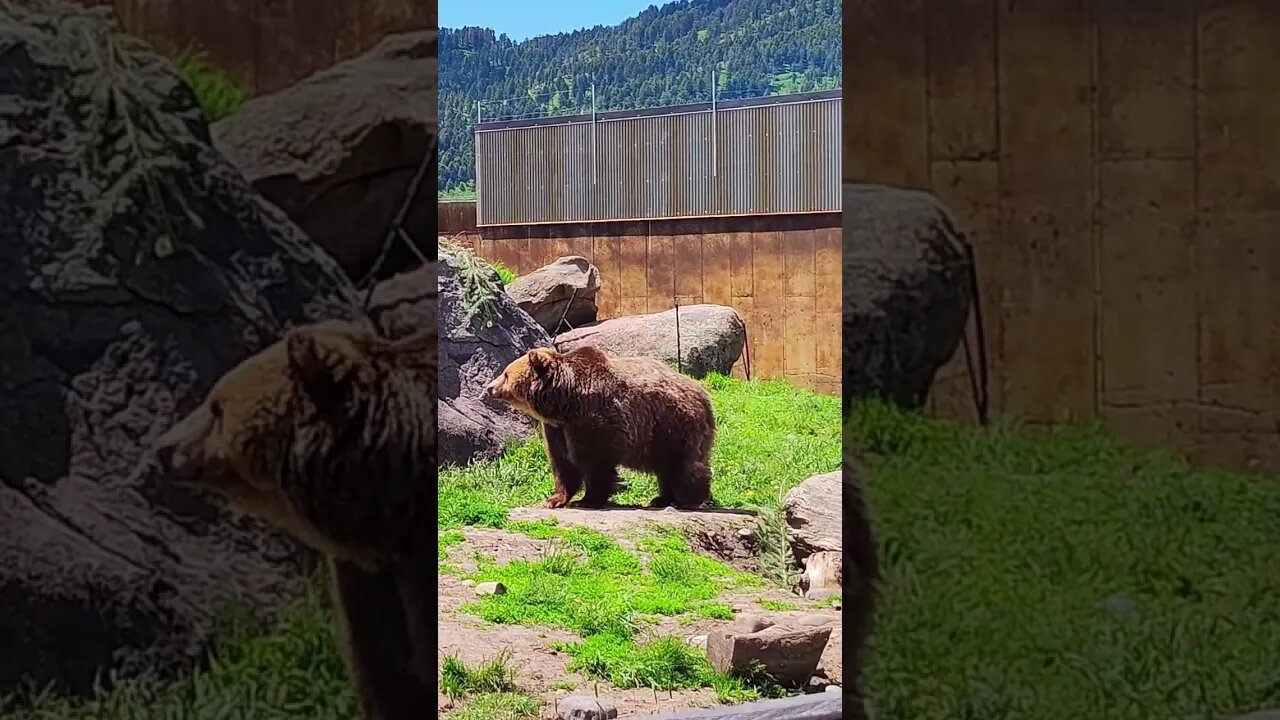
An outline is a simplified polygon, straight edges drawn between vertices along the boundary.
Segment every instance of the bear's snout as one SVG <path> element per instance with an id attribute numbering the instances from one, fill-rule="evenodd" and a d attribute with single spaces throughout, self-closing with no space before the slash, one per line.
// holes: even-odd
<path id="1" fill-rule="evenodd" d="M 190 421 L 189 417 L 173 427 L 158 438 L 152 448 L 153 455 L 159 468 L 170 480 L 181 483 L 191 481 L 190 475 L 196 470 L 186 443 Z"/>
<path id="2" fill-rule="evenodd" d="M 160 469 L 167 474 L 172 471 L 175 447 L 171 445 L 160 445 L 155 448 L 154 454 Z"/>
<path id="3" fill-rule="evenodd" d="M 499 376 L 485 385 L 483 389 L 486 397 L 493 399 L 501 399 L 501 394 L 500 389 L 501 389 L 503 378 Z"/>
<path id="4" fill-rule="evenodd" d="M 154 456 L 161 471 L 175 480 L 182 480 L 190 463 L 186 462 L 185 454 L 180 451 L 180 443 L 168 435 L 161 437 L 154 448 Z"/>

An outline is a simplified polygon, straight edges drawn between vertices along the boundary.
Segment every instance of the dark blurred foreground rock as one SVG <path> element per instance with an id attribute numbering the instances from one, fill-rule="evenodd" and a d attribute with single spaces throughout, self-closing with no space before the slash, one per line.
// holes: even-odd
<path id="1" fill-rule="evenodd" d="M 250 100 L 212 128 L 216 146 L 243 171 L 258 191 L 288 214 L 309 237 L 334 256 L 353 281 L 359 281 L 372 271 L 385 237 L 437 132 L 437 31 L 425 30 L 388 36 L 364 54 L 321 71 L 284 90 Z M 432 254 L 429 240 L 437 235 L 436 169 L 430 168 L 419 186 L 403 226 L 427 257 Z M 377 281 L 421 266 L 421 262 L 403 242 L 396 242 L 374 276 Z"/>
<path id="2" fill-rule="evenodd" d="M 870 185 L 845 184 L 843 199 L 843 392 L 846 414 L 851 400 L 879 396 L 907 409 L 922 409 L 938 369 L 952 356 L 962 338 L 972 301 L 967 241 L 955 228 L 949 213 L 937 198 L 927 193 Z"/>
<path id="3" fill-rule="evenodd" d="M 72 692 L 89 691 L 96 675 L 112 668 L 178 670 L 203 651 L 217 613 L 232 609 L 269 610 L 301 587 L 300 552 L 292 543 L 249 521 L 231 518 L 204 499 L 165 485 L 148 458 L 151 441 L 195 405 L 222 373 L 296 323 L 356 315 L 354 291 L 339 267 L 277 208 L 262 199 L 213 147 L 196 101 L 170 63 L 89 15 L 51 19 L 6 5 L 0 8 L 0 269 L 0 696 L 25 683 L 55 683 Z M 85 96 L 95 79 L 94 55 L 134 65 L 114 94 L 125 101 L 112 113 Z M 123 143 L 126 115 L 140 144 Z"/>

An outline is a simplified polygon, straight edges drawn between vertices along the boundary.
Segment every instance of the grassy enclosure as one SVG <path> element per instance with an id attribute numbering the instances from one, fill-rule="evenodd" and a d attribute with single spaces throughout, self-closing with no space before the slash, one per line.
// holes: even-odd
<path id="1" fill-rule="evenodd" d="M 782 694 L 782 690 L 761 679 L 724 676 L 711 670 L 704 654 L 677 635 L 653 632 L 657 619 L 731 618 L 734 611 L 719 601 L 724 590 L 785 582 L 785 528 L 767 522 L 761 542 L 770 558 L 761 563 L 768 578 L 743 573 L 692 551 L 680 533 L 653 528 L 633 538 L 635 550 L 624 549 L 617 539 L 587 528 L 561 528 L 552 523 L 510 522 L 509 509 L 537 505 L 551 493 L 551 474 L 539 437 L 517 445 L 495 461 L 441 472 L 439 516 L 441 573 L 461 573 L 474 582 L 499 581 L 508 589 L 507 594 L 488 596 L 461 609 L 493 623 L 554 627 L 571 631 L 581 639 L 554 646 L 571 657 L 569 670 L 621 687 L 647 687 L 657 692 L 709 686 L 721 702 L 739 702 Z M 717 506 L 757 509 L 774 518 L 783 494 L 810 475 L 830 471 L 839 464 L 839 399 L 793 388 L 781 382 L 749 382 L 713 375 L 704 380 L 713 398 L 719 434 L 712 458 L 713 492 Z M 471 573 L 458 569 L 448 548 L 475 528 L 497 528 L 557 542 L 537 561 L 515 560 L 499 566 L 479 556 Z M 510 683 L 499 688 L 453 683 L 449 690 L 459 696 L 462 714 L 499 702 L 498 693 L 515 704 L 529 698 Z M 652 476 L 623 471 L 624 490 L 615 498 L 618 503 L 643 505 L 656 493 Z"/>
<path id="2" fill-rule="evenodd" d="M 866 467 L 886 578 L 867 680 L 878 718 L 1130 718 L 1148 720 L 1241 713 L 1280 702 L 1280 488 L 1264 478 L 1192 468 L 1177 460 L 1124 447 L 1095 425 L 1036 430 L 1007 425 L 978 430 L 864 403 L 850 420 Z M 581 673 L 615 683 L 661 688 L 703 685 L 728 702 L 777 693 L 768 684 L 713 674 L 698 650 L 648 630 L 655 620 L 724 614 L 717 597 L 727 589 L 771 583 L 692 553 L 679 537 L 656 531 L 637 539 L 633 550 L 596 531 L 508 519 L 510 508 L 538 503 L 550 490 L 550 474 L 538 443 L 530 440 L 492 462 L 441 474 L 440 572 L 505 583 L 508 594 L 476 598 L 464 611 L 489 623 L 565 629 L 579 637 L 558 647 Z M 272 626 L 230 622 L 207 667 L 172 681 L 131 680 L 87 704 L 46 697 L 6 719 L 145 720 L 176 717 L 351 718 L 355 704 L 333 642 L 334 622 L 321 592 L 294 602 Z M 771 507 L 787 487 L 830 468 L 839 451 L 836 400 L 775 384 L 712 378 L 708 380 L 722 428 L 714 462 L 716 500 L 725 505 Z M 516 683 L 504 655 L 479 666 L 444 657 L 441 689 L 459 699 L 455 719 L 537 717 L 538 699 Z M 469 533 L 490 527 L 554 542 L 537 560 L 498 564 L 477 556 L 464 571 L 455 551 Z M 651 477 L 628 475 L 623 502 L 644 501 L 653 490 Z M 765 608 L 795 609 L 772 601 Z"/>
<path id="3" fill-rule="evenodd" d="M 1137 452 L 1120 444 L 1097 425 L 1071 425 L 1040 431 L 1005 425 L 985 430 L 924 419 L 875 404 L 862 404 L 851 419 L 869 480 L 886 578 L 867 684 L 879 718 L 1132 718 L 1136 720 L 1213 717 L 1280 705 L 1280 487 L 1269 479 L 1194 468 L 1165 454 Z"/>

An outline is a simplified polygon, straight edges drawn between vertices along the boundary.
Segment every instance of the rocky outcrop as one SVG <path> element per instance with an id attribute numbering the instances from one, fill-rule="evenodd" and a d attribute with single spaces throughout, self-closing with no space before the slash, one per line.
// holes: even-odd
<path id="1" fill-rule="evenodd" d="M 500 404 L 483 398 L 483 387 L 513 360 L 534 347 L 548 347 L 551 343 L 548 334 L 505 293 L 501 291 L 497 274 L 470 251 L 441 242 L 439 246 L 438 298 L 440 342 L 439 417 L 439 461 L 441 465 L 459 465 L 499 456 L 509 440 L 529 437 L 535 428 L 532 420 Z M 477 306 L 474 295 L 465 290 L 465 283 L 486 283 Z"/>
<path id="2" fill-rule="evenodd" d="M 335 257 L 351 279 L 361 281 L 371 270 L 395 218 L 436 137 L 438 32 L 431 30 L 390 35 L 365 54 L 318 72 L 288 89 L 253 99 L 213 126 L 215 145 L 240 168 L 262 194 L 285 211 L 316 242 Z M 427 257 L 432 254 L 428 239 L 436 236 L 435 166 L 431 165 L 419 182 L 403 226 Z M 380 280 L 417 267 L 422 263 L 404 242 L 394 243 L 373 278 Z"/>
<path id="3" fill-rule="evenodd" d="M 742 353 L 745 342 L 745 326 L 734 309 L 720 305 L 700 304 L 679 307 L 679 341 L 677 337 L 676 310 L 618 318 L 559 334 L 554 338 L 557 349 L 564 352 L 586 345 L 594 346 L 613 356 L 649 356 L 677 368 L 677 356 L 681 361 L 679 367 L 684 373 L 696 378 L 701 378 L 712 372 L 728 375 Z"/>
<path id="4" fill-rule="evenodd" d="M 297 323 L 357 315 L 355 291 L 339 267 L 214 149 L 193 94 L 168 62 L 130 43 L 113 48 L 131 67 L 115 97 L 125 100 L 111 113 L 85 93 L 100 72 L 87 48 L 103 51 L 111 37 L 108 26 L 85 17 L 68 24 L 12 6 L 0 11 L 0 297 L 0 660 L 0 696 L 20 683 L 56 683 L 73 692 L 89 691 L 97 674 L 136 663 L 179 669 L 202 652 L 217 614 L 233 607 L 266 611 L 301 586 L 299 550 L 291 541 L 163 481 L 149 455 L 149 445 L 176 419 L 191 410 L 222 373 Z M 137 143 L 122 143 L 127 124 Z"/>
<path id="5" fill-rule="evenodd" d="M 850 400 L 877 396 L 909 409 L 923 408 L 937 370 L 953 355 L 963 335 L 972 300 L 967 242 L 955 228 L 949 213 L 937 198 L 927 193 L 868 185 L 846 184 L 843 199 L 843 389 L 846 413 Z"/>

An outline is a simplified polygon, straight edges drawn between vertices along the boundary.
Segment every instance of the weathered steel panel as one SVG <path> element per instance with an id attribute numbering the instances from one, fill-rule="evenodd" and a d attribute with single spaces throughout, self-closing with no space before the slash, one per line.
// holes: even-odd
<path id="1" fill-rule="evenodd" d="M 550 119 L 483 123 L 475 130 L 478 225 L 489 225 L 826 212 L 840 211 L 840 155 L 841 99 L 839 91 L 696 105 Z"/>

